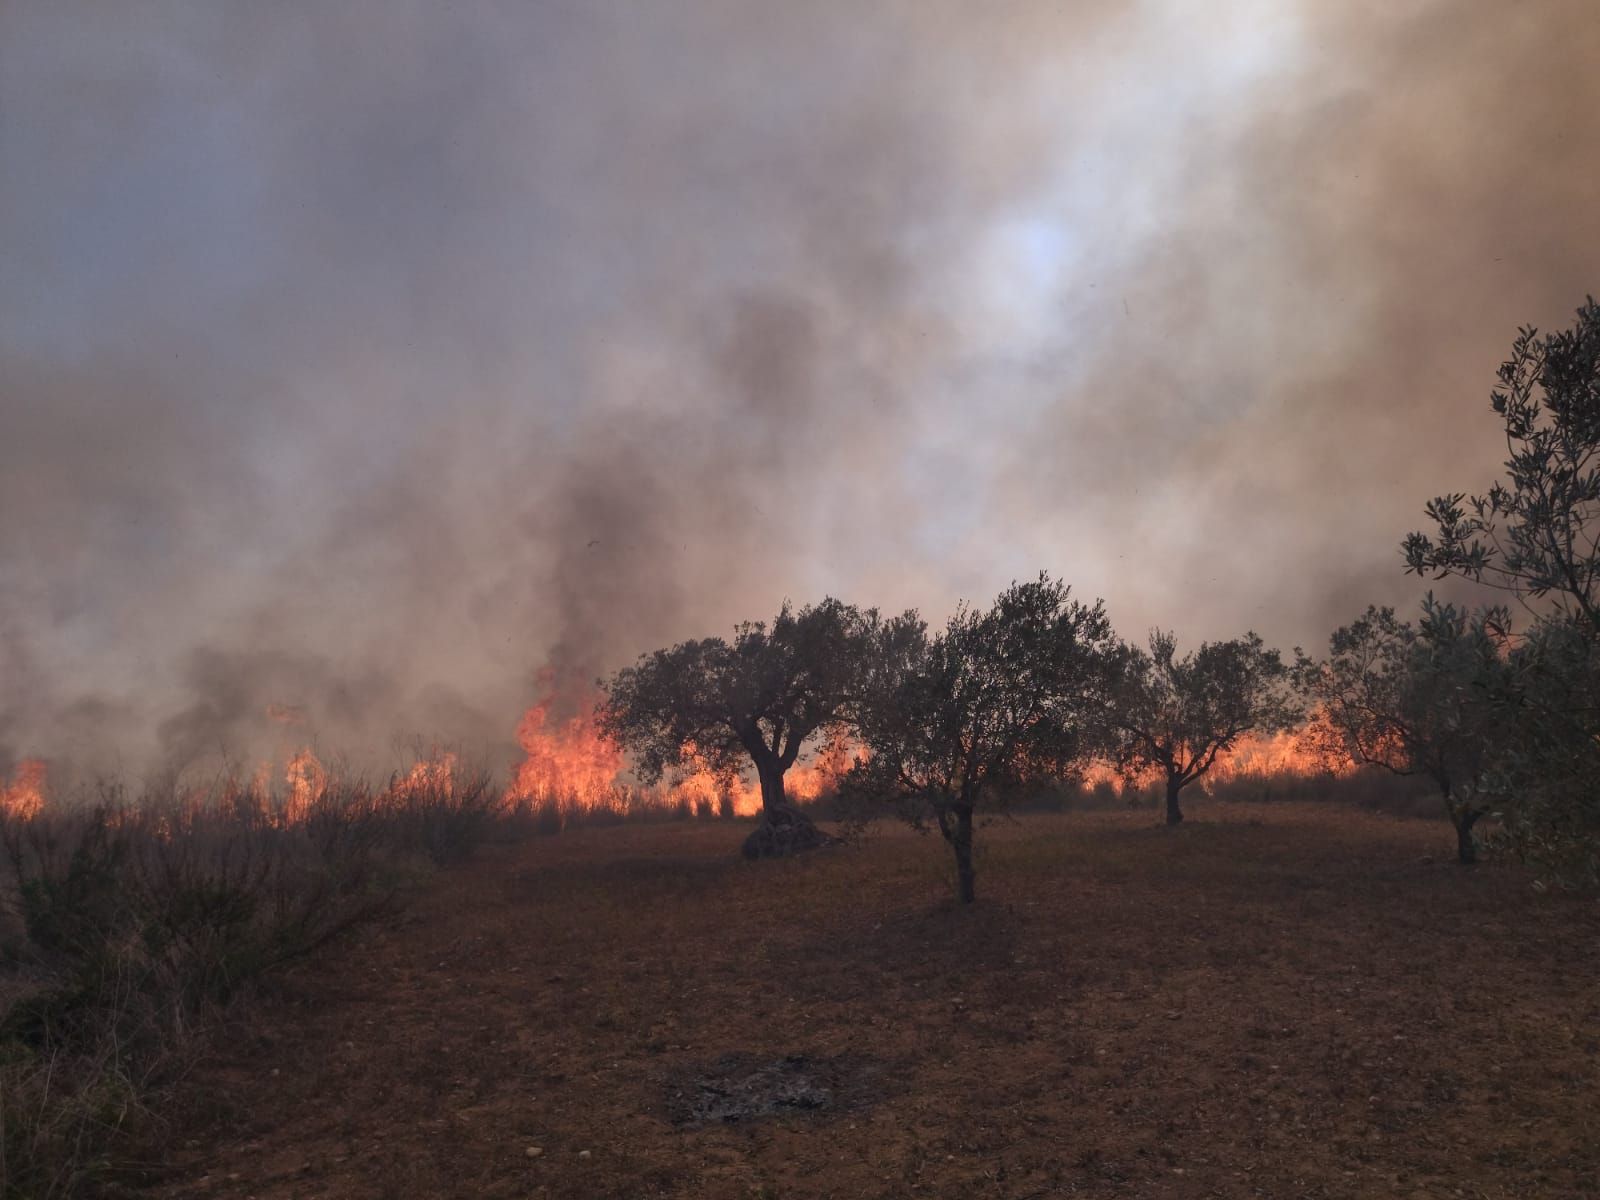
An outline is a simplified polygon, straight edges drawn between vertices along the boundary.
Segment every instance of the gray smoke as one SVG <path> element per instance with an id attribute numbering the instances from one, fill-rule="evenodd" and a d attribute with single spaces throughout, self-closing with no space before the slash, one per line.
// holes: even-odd
<path id="1" fill-rule="evenodd" d="M 575 686 L 649 648 L 826 594 L 938 615 L 1046 566 L 1108 604 L 1122 630 L 1174 625 L 1187 641 L 1255 628 L 1276 642 L 1314 644 L 1369 601 L 1411 604 L 1425 586 L 1400 574 L 1397 543 L 1432 493 L 1487 484 L 1500 455 L 1486 393 L 1518 324 L 1559 325 L 1600 281 L 1600 23 L 1589 0 L 1353 6 L 1249 0 L 1218 5 L 591 3 L 449 7 L 392 0 L 303 5 L 163 4 L 73 9 L 40 1 L 0 10 L 0 772 L 25 753 L 87 771 L 210 770 L 308 744 L 370 770 L 437 740 L 501 767 L 542 668 Z"/>

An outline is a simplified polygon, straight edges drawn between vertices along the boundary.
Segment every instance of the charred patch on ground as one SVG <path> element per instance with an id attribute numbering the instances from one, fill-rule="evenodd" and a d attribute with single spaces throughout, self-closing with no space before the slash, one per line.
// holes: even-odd
<path id="1" fill-rule="evenodd" d="M 719 1123 L 738 1123 L 776 1116 L 815 1113 L 827 1110 L 855 1110 L 869 1106 L 878 1094 L 883 1073 L 881 1064 L 855 1056 L 816 1058 L 799 1053 L 768 1060 L 748 1054 L 731 1053 L 675 1071 L 667 1083 L 666 1108 L 670 1122 L 683 1129 Z"/>

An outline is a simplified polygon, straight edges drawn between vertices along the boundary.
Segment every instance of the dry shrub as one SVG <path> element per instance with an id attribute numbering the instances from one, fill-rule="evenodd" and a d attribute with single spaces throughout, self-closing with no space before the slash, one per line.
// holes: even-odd
<path id="1" fill-rule="evenodd" d="M 482 772 L 462 777 L 454 776 L 405 789 L 403 804 L 393 806 L 386 819 L 397 827 L 389 834 L 391 841 L 421 849 L 435 865 L 447 865 L 464 860 L 488 838 L 503 809 L 501 796 L 491 785 L 489 776 Z M 395 785 L 391 783 L 390 795 L 395 795 Z"/>
<path id="2" fill-rule="evenodd" d="M 155 794 L 130 805 L 113 789 L 75 807 L 50 809 L 29 819 L 0 819 L 0 1195 L 47 1198 L 74 1194 L 111 1172 L 110 1151 L 119 1132 L 156 1120 L 149 1098 L 176 1076 L 199 1028 L 249 982 L 315 950 L 355 925 L 392 911 L 404 887 L 432 864 L 458 861 L 487 835 L 500 805 L 485 776 L 374 790 L 357 783 L 332 785 L 289 818 L 281 801 L 244 789 L 198 798 Z"/>
<path id="3" fill-rule="evenodd" d="M 352 926 L 391 911 L 408 885 L 433 866 L 460 862 L 486 839 L 504 841 L 589 826 L 731 817 L 731 797 L 718 807 L 652 788 L 618 787 L 598 801 L 567 794 L 509 803 L 485 775 L 448 770 L 396 775 L 382 788 L 335 780 L 298 802 L 229 784 L 201 797 L 149 792 L 132 803 L 114 786 L 75 806 L 51 807 L 28 819 L 0 816 L 0 1196 L 51 1197 L 76 1194 L 112 1173 L 117 1134 L 158 1121 L 152 1099 L 177 1076 L 216 1010 L 255 979 L 317 949 Z"/>

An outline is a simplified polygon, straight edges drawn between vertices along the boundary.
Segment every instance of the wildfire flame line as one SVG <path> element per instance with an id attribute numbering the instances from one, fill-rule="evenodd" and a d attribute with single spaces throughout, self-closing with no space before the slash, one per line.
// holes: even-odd
<path id="1" fill-rule="evenodd" d="M 628 810 L 643 807 L 752 815 L 762 807 L 759 787 L 750 779 L 719 777 L 690 752 L 690 767 L 660 788 L 644 789 L 630 783 L 624 753 L 604 738 L 592 719 L 593 695 L 568 707 L 579 715 L 553 720 L 554 695 L 546 695 L 526 710 L 516 730 L 524 755 L 500 801 L 507 812 L 552 806 L 559 811 Z M 1247 737 L 1220 758 L 1198 784 L 1205 791 L 1220 783 L 1285 776 L 1348 775 L 1358 768 L 1352 760 L 1330 757 L 1328 747 L 1335 743 L 1317 717 L 1297 731 Z M 289 752 L 280 791 L 274 799 L 271 766 L 263 762 L 248 782 L 229 780 L 212 800 L 286 826 L 304 822 L 330 794 L 333 777 L 309 746 Z M 437 750 L 377 791 L 364 793 L 369 804 L 400 804 L 428 795 L 454 796 L 461 777 L 456 754 Z M 848 738 L 837 738 L 825 744 L 808 762 L 794 765 L 786 775 L 785 788 L 792 801 L 811 802 L 836 785 L 861 752 Z M 22 759 L 8 783 L 0 779 L 0 816 L 28 821 L 45 810 L 47 769 L 42 759 Z M 1154 772 L 1128 779 L 1111 764 L 1094 763 L 1081 778 L 1088 787 L 1143 787 L 1158 780 Z M 183 798 L 188 806 L 206 802 L 199 793 Z"/>
<path id="2" fill-rule="evenodd" d="M 546 695 L 526 710 L 516 733 L 525 755 L 506 794 L 508 805 L 537 805 L 553 801 L 585 809 L 625 805 L 641 793 L 627 783 L 627 765 L 623 752 L 602 736 L 591 716 L 598 693 L 585 693 L 569 706 L 579 714 L 563 720 L 550 719 L 555 695 Z M 686 756 L 691 765 L 662 788 L 642 796 L 645 803 L 670 808 L 686 805 L 695 811 L 728 809 L 741 816 L 759 812 L 762 802 L 758 785 L 747 778 L 720 779 L 690 748 Z M 856 752 L 846 739 L 829 741 L 810 762 L 796 764 L 785 774 L 785 792 L 792 801 L 810 802 L 835 785 L 852 763 Z"/>

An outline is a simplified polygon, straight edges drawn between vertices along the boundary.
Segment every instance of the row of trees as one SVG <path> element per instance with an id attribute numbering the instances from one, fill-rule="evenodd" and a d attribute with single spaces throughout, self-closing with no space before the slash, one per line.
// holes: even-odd
<path id="1" fill-rule="evenodd" d="M 763 817 L 745 845 L 750 856 L 787 853 L 824 840 L 808 819 L 786 802 L 782 780 L 806 746 L 830 736 L 850 735 L 863 749 L 843 785 L 854 796 L 897 803 L 935 824 L 954 854 L 962 900 L 974 899 L 973 833 L 976 813 L 1030 779 L 1069 777 L 1092 759 L 1110 759 L 1130 773 L 1158 770 L 1166 777 L 1168 822 L 1182 821 L 1179 795 L 1246 733 L 1287 727 L 1300 716 L 1286 664 L 1255 635 L 1203 647 L 1180 660 L 1171 634 L 1153 634 L 1148 651 L 1117 640 L 1102 605 L 1077 602 L 1067 585 L 1042 573 L 1036 580 L 1012 585 L 984 610 L 963 605 L 936 633 L 913 611 L 890 618 L 831 599 L 796 610 L 786 604 L 773 622 L 740 625 L 733 639 L 694 640 L 647 655 L 611 679 L 598 715 L 603 732 L 634 753 L 637 772 L 651 783 L 672 770 L 695 768 L 730 775 L 753 763 L 762 786 Z"/>
<path id="2" fill-rule="evenodd" d="M 1174 636 L 1157 630 L 1143 648 L 1117 639 L 1100 602 L 1087 606 L 1047 574 L 1009 587 L 986 609 L 963 606 L 936 632 L 913 611 L 890 617 L 832 599 L 737 628 L 733 638 L 691 641 L 647 655 L 609 681 L 598 715 L 603 731 L 631 752 L 647 782 L 688 766 L 731 775 L 752 763 L 761 782 L 764 816 L 745 847 L 752 856 L 790 852 L 825 840 L 784 797 L 783 777 L 807 746 L 829 736 L 849 735 L 866 750 L 845 781 L 853 795 L 901 804 L 935 824 L 954 854 L 962 901 L 975 898 L 974 815 L 1029 779 L 1069 777 L 1090 760 L 1110 761 L 1129 775 L 1155 773 L 1165 780 L 1167 822 L 1181 822 L 1180 794 L 1248 734 L 1286 729 L 1315 714 L 1308 733 L 1329 756 L 1432 779 L 1456 828 L 1460 861 L 1475 861 L 1477 823 L 1494 812 L 1510 846 L 1567 874 L 1595 874 L 1600 829 L 1600 384 L 1600 308 L 1590 299 L 1573 330 L 1542 337 L 1523 329 L 1491 399 L 1508 441 L 1507 478 L 1481 497 L 1444 496 L 1426 506 L 1437 532 L 1407 537 L 1403 549 L 1409 571 L 1499 586 L 1526 610 L 1526 627 L 1516 632 L 1507 605 L 1469 609 L 1428 597 L 1415 624 L 1377 607 L 1333 634 L 1325 657 L 1297 651 L 1290 664 L 1252 632 L 1178 656 Z"/>

